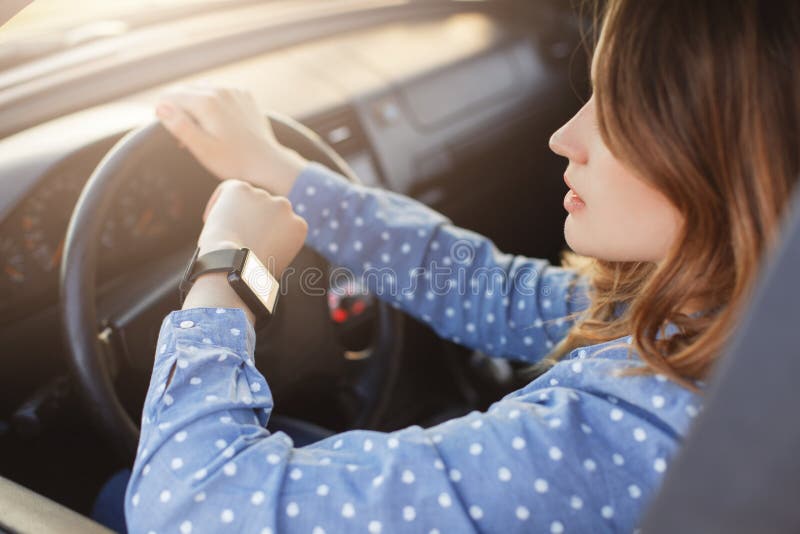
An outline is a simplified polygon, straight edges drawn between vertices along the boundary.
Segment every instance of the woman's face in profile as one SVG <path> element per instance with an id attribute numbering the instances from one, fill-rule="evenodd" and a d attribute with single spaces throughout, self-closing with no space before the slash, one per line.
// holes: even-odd
<path id="1" fill-rule="evenodd" d="M 657 262 L 664 258 L 680 228 L 682 217 L 676 208 L 662 194 L 639 178 L 612 154 L 602 139 L 596 118 L 595 99 L 593 95 L 584 106 L 565 124 L 552 135 L 549 144 L 552 151 L 570 160 L 564 178 L 579 199 L 575 199 L 570 192 L 565 199 L 565 208 L 569 211 L 564 228 L 565 239 L 570 248 L 578 254 L 609 261 L 642 261 Z"/>

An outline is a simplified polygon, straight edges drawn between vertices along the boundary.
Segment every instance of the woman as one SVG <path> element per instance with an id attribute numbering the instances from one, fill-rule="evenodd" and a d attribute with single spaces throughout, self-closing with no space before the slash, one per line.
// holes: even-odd
<path id="1" fill-rule="evenodd" d="M 203 275 L 193 287 L 182 309 L 170 313 L 162 323 L 152 380 L 144 408 L 140 446 L 126 496 L 126 515 L 130 531 L 367 532 L 571 531 L 575 532 L 632 531 L 702 403 L 702 385 L 742 310 L 763 258 L 775 241 L 785 203 L 800 167 L 797 158 L 799 114 L 794 66 L 800 61 L 800 7 L 794 2 L 703 2 L 610 0 L 592 65 L 594 95 L 551 139 L 551 149 L 568 159 L 565 237 L 572 251 L 591 260 L 580 268 L 549 266 L 546 261 L 502 254 L 486 238 L 453 226 L 447 218 L 406 197 L 347 183 L 341 176 L 276 144 L 248 94 L 230 90 L 187 88 L 166 97 L 157 110 L 165 126 L 223 182 L 209 201 L 198 243 L 202 251 L 249 246 L 278 276 L 305 242 L 358 275 L 376 265 L 393 268 L 395 288 L 416 288 L 380 294 L 431 325 L 440 335 L 491 354 L 530 361 L 542 375 L 489 408 L 425 430 L 416 426 L 393 432 L 349 431 L 298 449 L 284 433 L 269 434 L 264 428 L 273 404 L 267 382 L 252 364 L 255 335 L 251 314 L 220 275 Z M 443 290 L 427 274 L 442 265 L 452 268 Z"/>

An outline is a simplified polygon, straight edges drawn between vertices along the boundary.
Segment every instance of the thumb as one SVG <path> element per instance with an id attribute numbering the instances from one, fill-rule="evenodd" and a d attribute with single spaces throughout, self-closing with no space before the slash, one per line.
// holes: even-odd
<path id="1" fill-rule="evenodd" d="M 213 192 L 206 205 L 202 218 L 203 222 L 205 223 L 208 216 L 213 206 L 216 202 L 220 195 L 222 186 L 224 182 L 221 182 L 216 188 Z"/>

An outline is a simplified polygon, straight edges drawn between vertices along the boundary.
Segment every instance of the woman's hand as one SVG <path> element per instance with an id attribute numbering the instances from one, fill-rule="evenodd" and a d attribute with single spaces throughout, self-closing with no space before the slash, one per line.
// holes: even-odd
<path id="1" fill-rule="evenodd" d="M 205 223 L 198 240 L 200 254 L 219 248 L 246 246 L 252 250 L 277 279 L 295 257 L 304 243 L 308 226 L 304 219 L 295 214 L 288 200 L 284 197 L 272 195 L 243 181 L 237 180 L 225 180 L 216 189 L 208 201 L 203 217 Z"/>
<path id="2" fill-rule="evenodd" d="M 204 225 L 198 240 L 199 255 L 218 249 L 247 247 L 260 259 L 275 278 L 280 278 L 281 274 L 298 253 L 304 242 L 307 232 L 307 223 L 294 213 L 286 197 L 274 196 L 241 180 L 224 180 L 216 189 L 208 201 L 203 217 Z M 225 273 L 208 273 L 199 277 L 187 295 L 182 309 L 198 307 L 238 307 L 243 309 L 250 321 L 254 322 L 253 315 L 228 284 Z"/>
<path id="3" fill-rule="evenodd" d="M 183 85 L 163 93 L 155 111 L 165 128 L 175 136 L 197 159 L 210 172 L 222 180 L 233 179 L 245 181 L 274 194 L 287 196 L 296 178 L 308 162 L 294 151 L 278 143 L 269 125 L 251 93 L 235 88 L 192 85 Z"/>

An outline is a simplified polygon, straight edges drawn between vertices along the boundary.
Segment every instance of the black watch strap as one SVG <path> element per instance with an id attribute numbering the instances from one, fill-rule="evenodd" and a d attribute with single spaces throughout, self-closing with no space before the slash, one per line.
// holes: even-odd
<path id="1" fill-rule="evenodd" d="M 220 249 L 208 252 L 198 257 L 201 248 L 197 247 L 187 267 L 183 277 L 180 283 L 180 305 L 182 306 L 186 296 L 191 288 L 196 278 L 202 274 L 210 272 L 231 272 L 241 261 L 241 250 L 232 248 L 228 249 Z"/>

